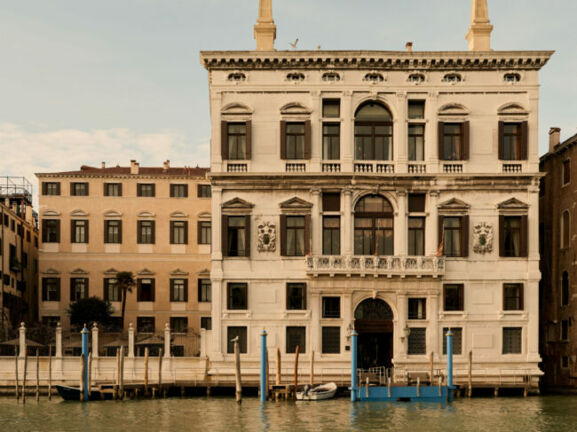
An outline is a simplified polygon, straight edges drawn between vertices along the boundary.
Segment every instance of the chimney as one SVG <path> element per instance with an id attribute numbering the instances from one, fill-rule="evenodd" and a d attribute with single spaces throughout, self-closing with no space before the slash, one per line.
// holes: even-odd
<path id="1" fill-rule="evenodd" d="M 260 0 L 259 7 L 259 13 L 256 25 L 254 27 L 254 36 L 257 44 L 256 51 L 275 51 L 274 42 L 276 38 L 276 26 L 273 19 L 272 12 L 272 0 Z"/>
<path id="2" fill-rule="evenodd" d="M 493 27 L 490 23 L 488 12 L 487 0 L 472 0 L 472 6 L 470 27 L 466 37 L 468 43 L 469 51 L 491 51 L 491 35 Z"/>
<path id="3" fill-rule="evenodd" d="M 413 42 L 407 42 L 406 45 L 406 51 L 408 52 L 412 52 L 413 46 Z"/>
<path id="4" fill-rule="evenodd" d="M 139 163 L 136 162 L 136 160 L 131 160 L 130 174 L 137 175 L 139 174 Z"/>
<path id="5" fill-rule="evenodd" d="M 106 164 L 103 160 L 103 162 L 101 162 L 101 168 L 104 169 L 106 168 Z"/>
<path id="6" fill-rule="evenodd" d="M 549 152 L 551 153 L 554 151 L 555 147 L 559 145 L 560 143 L 560 137 L 561 129 L 558 127 L 551 127 L 549 133 Z"/>
<path id="7" fill-rule="evenodd" d="M 163 171 L 166 172 L 169 170 L 170 166 L 170 160 L 166 160 L 163 164 Z"/>

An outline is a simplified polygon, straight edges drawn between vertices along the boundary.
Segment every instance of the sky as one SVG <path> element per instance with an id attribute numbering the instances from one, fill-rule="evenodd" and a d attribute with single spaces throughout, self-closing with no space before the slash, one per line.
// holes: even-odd
<path id="1" fill-rule="evenodd" d="M 145 165 L 158 166 L 168 158 L 174 166 L 208 166 L 210 127 L 207 73 L 199 62 L 200 50 L 254 50 L 253 29 L 258 9 L 257 0 L 0 0 L 0 175 L 25 176 L 36 185 L 35 173 L 78 169 L 83 164 L 97 166 L 103 161 L 110 165 L 128 165 L 131 158 Z M 469 25 L 471 0 L 273 0 L 273 12 L 277 28 L 276 49 L 290 49 L 289 43 L 299 38 L 299 49 L 345 49 L 404 50 L 406 41 L 413 41 L 415 51 L 467 50 L 465 35 Z M 577 8 L 576 0 L 489 0 L 489 15 L 493 25 L 492 46 L 494 50 L 556 50 L 555 55 L 541 72 L 540 132 L 540 153 L 547 151 L 549 126 L 562 127 L 562 140 L 577 133 L 577 40 L 573 31 Z"/>

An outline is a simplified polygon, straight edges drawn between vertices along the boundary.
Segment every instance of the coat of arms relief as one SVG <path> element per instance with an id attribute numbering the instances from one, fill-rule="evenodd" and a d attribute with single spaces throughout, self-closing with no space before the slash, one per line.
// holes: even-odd
<path id="1" fill-rule="evenodd" d="M 493 225 L 485 222 L 481 222 L 474 226 L 473 235 L 473 249 L 475 253 L 482 254 L 491 253 L 493 250 L 494 232 Z"/>
<path id="2" fill-rule="evenodd" d="M 269 222 L 263 222 L 258 225 L 258 252 L 275 252 L 276 248 L 276 225 Z"/>

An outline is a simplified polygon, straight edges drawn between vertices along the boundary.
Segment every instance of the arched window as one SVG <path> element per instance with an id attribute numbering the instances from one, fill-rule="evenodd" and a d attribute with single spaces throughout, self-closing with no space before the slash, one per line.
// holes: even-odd
<path id="1" fill-rule="evenodd" d="M 562 274 L 561 298 L 562 307 L 563 306 L 567 306 L 569 303 L 569 275 L 567 271 L 564 271 Z"/>
<path id="2" fill-rule="evenodd" d="M 562 213 L 562 217 L 561 224 L 562 222 L 561 231 L 562 235 L 561 242 L 561 248 L 566 248 L 570 247 L 571 234 L 570 233 L 570 216 L 569 211 L 565 211 Z"/>
<path id="3" fill-rule="evenodd" d="M 374 101 L 370 101 L 360 106 L 355 115 L 355 160 L 392 160 L 393 127 L 392 116 L 386 107 L 379 103 Z"/>
<path id="4" fill-rule="evenodd" d="M 394 248 L 393 243 L 394 236 L 393 225 L 393 209 L 389 201 L 379 195 L 368 195 L 361 199 L 357 204 L 355 208 L 355 220 L 354 239 L 355 255 L 393 255 Z"/>

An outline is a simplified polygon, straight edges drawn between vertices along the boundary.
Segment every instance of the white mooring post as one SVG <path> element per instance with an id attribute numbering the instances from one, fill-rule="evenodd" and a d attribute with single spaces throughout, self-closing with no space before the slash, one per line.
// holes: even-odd
<path id="1" fill-rule="evenodd" d="M 19 357 L 24 358 L 26 354 L 26 330 L 25 323 L 23 322 L 22 321 L 19 330 Z"/>
<path id="2" fill-rule="evenodd" d="M 135 344 L 134 337 L 134 328 L 132 323 L 129 324 L 128 335 L 128 358 L 134 358 L 134 342 Z"/>
<path id="3" fill-rule="evenodd" d="M 170 358 L 171 352 L 170 340 L 171 338 L 171 331 L 168 323 L 166 323 L 164 331 L 164 357 L 166 358 Z"/>
<path id="4" fill-rule="evenodd" d="M 57 358 L 61 358 L 62 356 L 62 328 L 60 322 L 58 322 L 55 332 L 55 357 Z"/>

